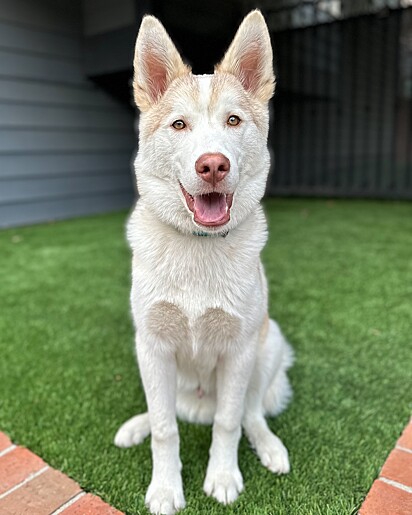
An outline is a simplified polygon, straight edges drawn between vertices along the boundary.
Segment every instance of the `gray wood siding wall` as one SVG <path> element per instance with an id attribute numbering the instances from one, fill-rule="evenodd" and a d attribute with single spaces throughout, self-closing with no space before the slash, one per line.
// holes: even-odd
<path id="1" fill-rule="evenodd" d="M 132 113 L 84 77 L 82 66 L 81 2 L 61 0 L 0 0 L 0 228 L 113 210 L 130 207 L 133 201 L 134 189 L 130 164 L 135 144 Z"/>

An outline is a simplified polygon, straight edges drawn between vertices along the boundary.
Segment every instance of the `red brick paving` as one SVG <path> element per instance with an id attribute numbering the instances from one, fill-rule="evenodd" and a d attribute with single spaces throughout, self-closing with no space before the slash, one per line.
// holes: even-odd
<path id="1" fill-rule="evenodd" d="M 12 444 L 10 440 L 5 434 L 0 432 L 0 452 L 11 446 Z"/>
<path id="2" fill-rule="evenodd" d="M 56 470 L 48 469 L 43 473 L 30 481 L 0 500 L 0 514 L 5 515 L 49 515 L 65 503 L 69 499 L 81 492 L 80 486 L 68 477 Z"/>
<path id="3" fill-rule="evenodd" d="M 24 480 L 33 473 L 38 471 L 46 466 L 45 462 L 27 449 L 20 447 L 15 448 L 15 449 L 0 457 L 0 494 L 2 494 Z"/>
<path id="4" fill-rule="evenodd" d="M 81 497 L 81 498 L 62 512 L 63 515 L 115 515 L 120 513 L 117 510 L 105 503 L 99 498 L 90 494 Z"/>
<path id="5" fill-rule="evenodd" d="M 362 515 L 411 515 L 412 511 L 412 494 L 409 493 L 387 484 L 378 479 L 374 482 L 370 491 L 359 513 Z"/>
<path id="6" fill-rule="evenodd" d="M 390 454 L 385 463 L 381 471 L 380 476 L 395 481 L 412 489 L 412 453 L 406 452 L 395 448 Z"/>
<path id="7" fill-rule="evenodd" d="M 359 511 L 360 515 L 412 515 L 412 419 L 404 430 L 397 443 L 397 447 L 391 452 L 381 470 L 379 477 L 374 483 Z"/>
<path id="8" fill-rule="evenodd" d="M 408 449 L 412 451 L 412 420 L 406 427 L 398 441 L 398 446 Z"/>
<path id="9" fill-rule="evenodd" d="M 57 509 L 59 514 L 68 515 L 123 515 L 119 511 L 105 503 L 98 497 L 91 494 L 85 494 L 77 483 L 62 473 L 50 467 L 40 458 L 27 449 L 21 447 L 12 448 L 0 457 L 0 515 L 52 515 Z M 0 432 L 0 452 L 8 449 L 12 446 L 12 442 L 5 434 Z"/>

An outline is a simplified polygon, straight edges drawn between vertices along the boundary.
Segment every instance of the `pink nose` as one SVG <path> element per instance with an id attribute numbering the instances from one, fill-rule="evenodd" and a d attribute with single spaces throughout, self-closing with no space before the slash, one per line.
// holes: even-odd
<path id="1" fill-rule="evenodd" d="M 219 182 L 223 180 L 230 170 L 230 162 L 227 157 L 220 153 L 205 153 L 199 157 L 195 164 L 195 168 L 198 175 L 205 181 L 212 184 L 214 186 Z"/>

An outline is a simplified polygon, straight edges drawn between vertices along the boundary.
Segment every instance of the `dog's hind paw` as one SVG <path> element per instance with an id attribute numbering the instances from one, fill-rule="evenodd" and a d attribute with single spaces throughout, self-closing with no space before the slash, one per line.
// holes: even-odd
<path id="1" fill-rule="evenodd" d="M 276 474 L 287 474 L 290 470 L 288 452 L 286 448 L 278 437 L 269 431 L 262 440 L 256 445 L 256 451 L 263 465 L 269 469 L 272 472 Z"/>
<path id="2" fill-rule="evenodd" d="M 150 433 L 150 423 L 148 413 L 144 413 L 133 417 L 126 422 L 120 427 L 115 436 L 114 442 L 117 447 L 125 448 L 140 444 Z"/>
<path id="3" fill-rule="evenodd" d="M 172 515 L 185 507 L 185 502 L 182 486 L 157 486 L 151 483 L 147 492 L 145 500 L 146 505 L 152 514 Z"/>
<path id="4" fill-rule="evenodd" d="M 235 501 L 240 493 L 243 489 L 243 480 L 239 469 L 237 468 L 230 471 L 221 471 L 213 472 L 208 470 L 203 488 L 205 492 L 208 496 L 212 496 L 221 503 L 225 504 L 229 504 Z"/>

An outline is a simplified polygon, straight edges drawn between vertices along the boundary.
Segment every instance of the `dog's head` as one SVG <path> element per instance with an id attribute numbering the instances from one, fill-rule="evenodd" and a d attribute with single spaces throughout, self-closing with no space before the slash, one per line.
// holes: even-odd
<path id="1" fill-rule="evenodd" d="M 268 102 L 273 95 L 274 83 L 270 37 L 262 14 L 257 10 L 251 12 L 243 21 L 233 41 L 220 64 L 216 66 L 214 75 L 192 75 L 189 67 L 184 64 L 177 50 L 160 22 L 152 16 L 146 16 L 142 22 L 136 43 L 134 63 L 135 74 L 133 83 L 135 100 L 141 112 L 139 152 L 135 164 L 139 192 L 147 205 L 160 219 L 184 232 L 223 233 L 238 225 L 256 206 L 263 196 L 269 167 L 269 154 L 267 148 L 268 122 Z"/>

